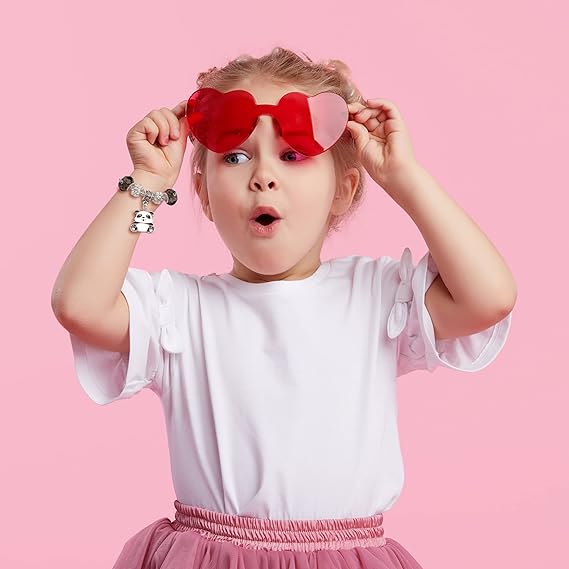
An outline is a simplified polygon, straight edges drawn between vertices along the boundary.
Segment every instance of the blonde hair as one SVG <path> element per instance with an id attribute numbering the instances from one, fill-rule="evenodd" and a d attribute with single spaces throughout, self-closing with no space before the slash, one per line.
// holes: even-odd
<path id="1" fill-rule="evenodd" d="M 239 56 L 221 68 L 213 67 L 199 74 L 196 82 L 199 88 L 211 87 L 223 92 L 229 91 L 240 82 L 248 78 L 262 78 L 280 85 L 292 85 L 312 95 L 325 91 L 331 91 L 343 97 L 347 103 L 359 102 L 364 104 L 364 99 L 351 80 L 349 67 L 340 60 L 332 59 L 319 63 L 314 63 L 307 55 L 305 60 L 293 51 L 280 47 L 276 47 L 267 55 L 255 58 L 247 54 Z M 349 209 L 341 215 L 330 215 L 327 236 L 339 229 L 341 223 L 353 214 L 361 202 L 364 184 L 364 169 L 357 157 L 355 142 L 347 129 L 340 139 L 329 150 L 333 158 L 337 180 L 341 180 L 343 173 L 350 168 L 357 168 L 360 174 L 358 183 Z M 207 148 L 195 140 L 191 158 L 190 171 L 192 186 L 197 189 L 197 174 L 202 172 L 202 184 L 206 187 L 205 168 L 207 153 Z"/>

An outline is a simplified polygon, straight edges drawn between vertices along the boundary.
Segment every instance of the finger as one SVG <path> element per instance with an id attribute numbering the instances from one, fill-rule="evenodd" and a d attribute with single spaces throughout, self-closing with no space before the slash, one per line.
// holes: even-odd
<path id="1" fill-rule="evenodd" d="M 365 125 L 371 133 L 375 133 L 376 135 L 378 134 L 374 132 L 381 126 L 381 122 L 375 117 L 373 117 L 366 121 Z"/>
<path id="2" fill-rule="evenodd" d="M 187 99 L 183 98 L 172 110 L 174 111 L 176 109 L 184 109 L 185 111 L 187 104 Z"/>
<path id="3" fill-rule="evenodd" d="M 368 113 L 364 112 L 368 109 L 364 109 L 359 113 L 355 114 L 352 119 L 353 120 L 363 125 L 367 128 L 370 133 L 372 133 L 381 125 L 381 121 L 379 120 L 377 116 L 369 116 L 370 113 L 375 115 L 379 113 L 376 111 L 371 111 Z"/>
<path id="4" fill-rule="evenodd" d="M 187 99 L 184 99 L 173 108 L 172 111 L 177 117 L 179 119 L 180 133 L 184 138 L 190 135 L 189 129 L 186 117 L 187 111 Z"/>
<path id="5" fill-rule="evenodd" d="M 361 152 L 369 140 L 369 132 L 365 126 L 354 121 L 348 121 L 347 126 L 349 129 L 355 142 L 357 150 Z"/>
<path id="6" fill-rule="evenodd" d="M 348 103 L 348 109 L 350 113 L 351 114 L 355 114 L 366 107 L 362 103 L 356 102 L 352 103 Z"/>
<path id="7" fill-rule="evenodd" d="M 151 143 L 155 143 L 158 138 L 159 143 L 165 146 L 168 142 L 169 138 L 170 128 L 168 121 L 164 113 L 160 110 L 152 110 L 148 115 L 156 124 L 159 130 L 158 135 Z"/>
<path id="8" fill-rule="evenodd" d="M 375 99 L 369 99 L 365 102 L 370 108 L 374 108 L 386 110 L 385 111 L 388 118 L 395 118 L 402 119 L 401 113 L 395 104 L 389 100 L 380 98 Z"/>
<path id="9" fill-rule="evenodd" d="M 144 134 L 149 143 L 154 144 L 160 132 L 159 126 L 156 123 L 148 114 L 139 123 L 142 128 Z"/>
<path id="10" fill-rule="evenodd" d="M 381 112 L 381 109 L 376 109 L 364 107 L 364 108 L 357 112 L 353 117 L 360 122 L 365 122 L 372 118 L 376 118 Z"/>
<path id="11" fill-rule="evenodd" d="M 358 103 L 352 107 L 353 113 L 350 114 L 352 119 L 364 124 L 371 131 L 377 128 L 380 123 L 380 118 L 388 118 L 385 116 L 379 117 L 379 115 L 385 115 L 383 109 L 370 108 Z"/>
<path id="12" fill-rule="evenodd" d="M 174 107 L 171 110 L 173 114 L 174 114 L 179 118 L 180 118 L 186 114 L 187 100 L 185 99 L 180 102 Z"/>
<path id="13" fill-rule="evenodd" d="M 169 135 L 171 139 L 175 139 L 179 138 L 180 134 L 180 126 L 178 118 L 169 108 L 163 107 L 162 111 L 168 122 L 169 128 Z"/>

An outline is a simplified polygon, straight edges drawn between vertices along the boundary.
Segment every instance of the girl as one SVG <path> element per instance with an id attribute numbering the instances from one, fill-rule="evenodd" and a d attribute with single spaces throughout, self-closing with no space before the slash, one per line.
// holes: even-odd
<path id="1" fill-rule="evenodd" d="M 176 496 L 174 520 L 160 517 L 126 541 L 114 569 L 367 568 L 421 569 L 419 563 L 401 544 L 384 533 L 383 513 L 391 508 L 402 491 L 403 469 L 397 429 L 396 378 L 417 369 L 433 371 L 438 365 L 470 373 L 485 368 L 496 358 L 507 338 L 517 289 L 509 270 L 488 239 L 416 161 L 401 113 L 386 99 L 363 100 L 340 61 L 316 64 L 280 47 L 263 58 L 241 58 L 199 75 L 197 91 L 174 108 L 154 110 L 129 131 L 126 142 L 135 168 L 117 191 L 74 247 L 53 287 L 53 312 L 69 332 L 79 383 L 93 401 L 104 405 L 150 388 L 160 399 L 165 414 Z M 214 223 L 233 258 L 232 272 L 202 276 L 166 269 L 153 273 L 128 267 L 140 232 L 153 229 L 153 214 L 161 201 L 176 202 L 172 186 L 179 173 L 188 137 L 193 142 L 192 180 L 205 215 Z M 364 170 L 409 214 L 424 236 L 429 250 L 415 266 L 408 248 L 400 258 L 353 256 L 322 261 L 319 256 L 325 238 L 353 213 L 362 196 Z M 135 211 L 133 197 L 143 196 L 143 208 Z"/>

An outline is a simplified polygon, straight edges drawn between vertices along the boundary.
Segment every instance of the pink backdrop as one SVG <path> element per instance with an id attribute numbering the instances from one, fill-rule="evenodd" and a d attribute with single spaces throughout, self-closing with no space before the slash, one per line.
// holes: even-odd
<path id="1" fill-rule="evenodd" d="M 164 425 L 158 399 L 147 389 L 134 398 L 100 408 L 83 393 L 75 376 L 68 333 L 57 322 L 50 308 L 51 287 L 65 258 L 89 223 L 116 190 L 118 178 L 132 171 L 125 140 L 127 130 L 154 107 L 173 106 L 195 89 L 196 74 L 246 52 L 259 57 L 277 44 L 307 53 L 313 60 L 334 57 L 347 61 L 365 97 L 385 97 L 397 103 L 410 130 L 418 159 L 488 235 L 506 259 L 518 282 L 518 298 L 508 343 L 495 363 L 473 375 L 440 368 L 433 374 L 417 371 L 399 381 L 399 424 L 406 471 L 404 492 L 385 518 L 386 534 L 400 541 L 426 568 L 455 569 L 458 555 L 461 569 L 509 567 L 520 569 L 569 566 L 567 547 L 569 479 L 567 446 L 569 373 L 562 361 L 567 356 L 566 221 L 568 181 L 567 9 L 561 1 L 360 2 L 336 8 L 328 1 L 298 3 L 232 2 L 216 3 L 127 1 L 92 4 L 64 2 L 11 6 L 0 35 L 3 51 L 3 267 L 4 375 L 0 421 L 2 437 L 1 534 L 2 566 L 22 568 L 57 567 L 110 568 L 127 538 L 159 516 L 172 516 L 174 499 Z M 199 274 L 228 271 L 232 261 L 215 229 L 189 197 L 189 146 L 177 186 L 179 205 L 158 210 L 154 235 L 141 235 L 132 265 L 151 270 L 167 267 Z M 354 254 L 398 257 L 408 245 L 416 262 L 427 248 L 412 220 L 368 176 L 365 203 L 348 227 L 324 246 L 323 259 Z"/>

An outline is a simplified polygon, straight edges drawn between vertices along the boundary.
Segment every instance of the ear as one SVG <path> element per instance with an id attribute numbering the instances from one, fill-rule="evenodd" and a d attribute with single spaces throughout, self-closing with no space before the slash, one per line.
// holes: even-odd
<path id="1" fill-rule="evenodd" d="M 199 172 L 195 174 L 196 190 L 204 213 L 209 220 L 213 222 L 210 205 L 209 204 L 209 198 L 207 194 L 207 189 L 203 183 L 203 174 Z"/>
<path id="2" fill-rule="evenodd" d="M 330 213 L 334 215 L 340 215 L 348 210 L 353 200 L 360 178 L 360 171 L 356 168 L 351 168 L 346 170 L 342 178 L 337 185 L 336 192 L 331 208 Z"/>
<path id="3" fill-rule="evenodd" d="M 195 179 L 196 191 L 199 197 L 202 189 L 202 182 L 203 176 L 201 172 L 197 172 L 195 175 Z"/>

